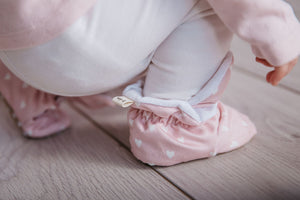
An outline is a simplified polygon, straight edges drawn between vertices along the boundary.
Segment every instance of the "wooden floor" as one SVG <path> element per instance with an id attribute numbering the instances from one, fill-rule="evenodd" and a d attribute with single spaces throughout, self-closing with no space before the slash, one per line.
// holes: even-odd
<path id="1" fill-rule="evenodd" d="M 116 108 L 107 108 L 97 111 L 87 110 L 77 105 L 63 105 L 64 109 L 70 114 L 73 124 L 71 128 L 59 135 L 42 140 L 29 140 L 22 137 L 19 130 L 10 116 L 6 105 L 0 100 L 0 200 L 17 199 L 136 199 L 206 199 L 210 200 L 225 199 L 264 199 L 300 199 L 300 63 L 294 70 L 278 87 L 272 87 L 264 81 L 266 71 L 261 65 L 254 63 L 254 58 L 248 45 L 236 38 L 233 44 L 236 62 L 230 84 L 223 98 L 224 102 L 236 108 L 250 117 L 256 125 L 259 133 L 249 144 L 238 150 L 211 158 L 194 161 L 170 167 L 153 167 L 145 165 L 135 159 L 130 152 L 128 138 L 129 134 L 126 122 L 126 109 Z M 297 14 L 300 15 L 300 4 L 298 0 L 293 0 Z"/>

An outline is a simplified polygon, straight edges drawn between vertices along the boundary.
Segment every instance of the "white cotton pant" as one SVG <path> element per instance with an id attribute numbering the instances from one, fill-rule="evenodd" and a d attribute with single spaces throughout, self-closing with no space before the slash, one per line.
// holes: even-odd
<path id="1" fill-rule="evenodd" d="M 59 36 L 44 44 L 31 48 L 7 51 L 0 51 L 0 58 L 7 67 L 22 80 L 34 87 L 43 91 L 63 96 L 82 96 L 100 93 L 125 85 L 148 69 L 142 95 L 156 98 L 188 100 L 201 89 L 217 70 L 221 62 L 229 50 L 232 34 L 225 26 L 206 1 L 202 0 L 133 0 L 129 3 L 124 0 L 99 0 L 92 10 L 69 27 Z"/>

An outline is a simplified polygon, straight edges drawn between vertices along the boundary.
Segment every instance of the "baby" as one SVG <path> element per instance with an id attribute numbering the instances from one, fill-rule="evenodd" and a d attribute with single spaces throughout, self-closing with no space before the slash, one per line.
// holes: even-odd
<path id="1" fill-rule="evenodd" d="M 13 111 L 26 136 L 36 138 L 48 136 L 66 129 L 71 124 L 68 117 L 58 106 L 63 98 L 71 98 L 87 105 L 99 107 L 111 104 L 110 98 L 100 94 L 128 84 L 123 93 L 124 97 L 115 97 L 114 101 L 124 107 L 131 106 L 128 115 L 131 150 L 138 159 L 151 165 L 167 166 L 196 159 L 214 156 L 220 153 L 231 151 L 244 145 L 257 133 L 255 127 L 246 116 L 218 101 L 230 78 L 230 67 L 233 63 L 233 54 L 229 51 L 233 33 L 250 43 L 257 62 L 274 68 L 266 77 L 268 82 L 275 85 L 292 70 L 300 53 L 300 25 L 289 4 L 281 0 L 135 0 L 129 2 L 122 0 L 42 0 L 38 1 L 2 0 L 0 6 L 0 92 Z M 138 77 L 143 77 L 134 84 L 129 84 Z"/>

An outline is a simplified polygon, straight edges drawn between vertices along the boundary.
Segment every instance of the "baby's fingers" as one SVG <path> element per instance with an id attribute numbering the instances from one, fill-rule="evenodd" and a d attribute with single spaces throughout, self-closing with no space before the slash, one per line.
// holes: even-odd
<path id="1" fill-rule="evenodd" d="M 275 86 L 279 84 L 278 83 L 290 72 L 289 66 L 282 66 L 280 67 L 275 67 L 275 69 L 267 74 L 267 78 L 266 76 L 267 82 L 268 82 Z"/>
<path id="2" fill-rule="evenodd" d="M 269 67 L 273 67 L 273 65 L 272 65 L 267 61 L 264 59 L 256 57 L 256 62 L 257 62 Z"/>
<path id="3" fill-rule="evenodd" d="M 288 75 L 296 64 L 298 60 L 298 57 L 294 59 L 288 63 L 283 65 L 278 66 L 274 66 L 270 64 L 267 60 L 260 58 L 256 57 L 256 61 L 268 67 L 274 67 L 274 70 L 268 73 L 266 77 L 267 82 L 268 82 L 275 86 L 276 85 L 287 75 Z"/>

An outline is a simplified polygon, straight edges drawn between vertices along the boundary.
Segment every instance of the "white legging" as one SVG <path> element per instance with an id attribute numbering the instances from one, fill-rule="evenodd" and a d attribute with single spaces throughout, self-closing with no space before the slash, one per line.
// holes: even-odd
<path id="1" fill-rule="evenodd" d="M 0 52 L 0 58 L 10 70 L 20 78 L 34 87 L 52 93 L 64 96 L 81 96 L 104 92 L 127 83 L 148 68 L 143 94 L 155 98 L 187 100 L 199 90 L 216 71 L 229 49 L 232 36 L 231 32 L 224 25 L 205 0 L 155 0 L 134 0 L 127 4 L 124 0 L 99 0 L 92 10 L 77 21 L 63 33 L 51 41 L 36 47 L 19 50 Z"/>
<path id="2" fill-rule="evenodd" d="M 212 76 L 216 71 L 229 49 L 232 38 L 232 34 L 224 25 L 218 17 L 214 14 L 213 10 L 201 11 L 200 3 L 197 10 L 197 5 L 194 9 L 195 13 L 182 24 L 175 29 L 171 34 L 158 48 L 155 53 L 149 68 L 144 89 L 144 95 L 158 98 L 187 100 L 199 91 Z"/>

